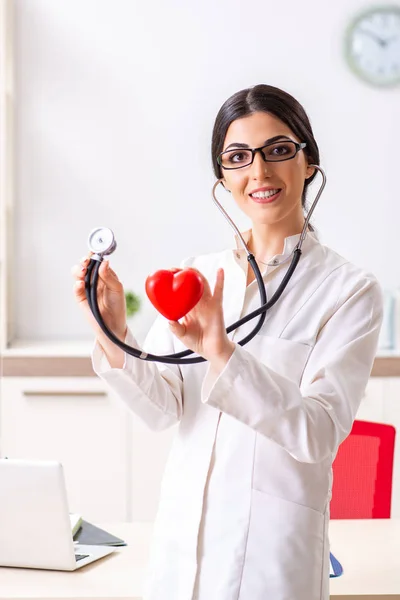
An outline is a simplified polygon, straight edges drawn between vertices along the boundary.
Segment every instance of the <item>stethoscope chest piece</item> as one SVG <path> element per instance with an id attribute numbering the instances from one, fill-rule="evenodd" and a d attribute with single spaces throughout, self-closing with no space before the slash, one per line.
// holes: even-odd
<path id="1" fill-rule="evenodd" d="M 114 235 L 111 229 L 102 227 L 93 230 L 90 234 L 88 240 L 88 245 L 90 250 L 101 259 L 104 255 L 109 255 L 114 252 L 117 246 Z"/>

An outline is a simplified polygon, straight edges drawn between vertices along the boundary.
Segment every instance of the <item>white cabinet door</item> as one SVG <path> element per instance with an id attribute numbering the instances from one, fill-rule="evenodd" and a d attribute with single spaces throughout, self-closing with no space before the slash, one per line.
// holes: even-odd
<path id="1" fill-rule="evenodd" d="M 132 466 L 130 473 L 131 479 L 129 505 L 129 520 L 136 521 L 154 521 L 156 515 L 160 492 L 161 483 L 166 461 L 168 456 L 173 438 L 176 432 L 176 426 L 160 432 L 151 431 L 133 414 L 130 418 L 131 436 L 131 451 L 130 462 Z"/>
<path id="2" fill-rule="evenodd" d="M 1 455 L 15 458 L 56 459 L 64 465 L 70 510 L 81 514 L 84 518 L 93 522 L 124 521 L 128 519 L 128 474 L 129 470 L 128 417 L 126 408 L 109 394 L 101 380 L 93 377 L 81 378 L 58 378 L 45 377 L 19 378 L 5 377 L 2 382 L 0 432 Z"/>

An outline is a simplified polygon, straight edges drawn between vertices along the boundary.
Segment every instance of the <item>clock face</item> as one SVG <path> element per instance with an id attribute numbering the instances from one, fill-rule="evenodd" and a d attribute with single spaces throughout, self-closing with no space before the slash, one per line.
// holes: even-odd
<path id="1" fill-rule="evenodd" d="M 390 6 L 373 9 L 360 15 L 350 26 L 347 32 L 345 41 L 346 55 L 351 68 L 363 79 L 374 85 L 385 86 L 400 84 L 400 6 Z"/>

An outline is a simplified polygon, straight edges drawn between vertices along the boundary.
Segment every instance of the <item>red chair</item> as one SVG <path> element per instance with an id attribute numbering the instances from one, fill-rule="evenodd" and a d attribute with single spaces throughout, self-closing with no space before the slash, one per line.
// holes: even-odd
<path id="1" fill-rule="evenodd" d="M 336 457 L 333 463 L 333 484 L 330 508 L 331 519 L 355 519 L 390 518 L 391 508 L 392 479 L 395 436 L 395 428 L 391 425 L 362 421 L 355 421 L 350 434 L 340 446 Z"/>

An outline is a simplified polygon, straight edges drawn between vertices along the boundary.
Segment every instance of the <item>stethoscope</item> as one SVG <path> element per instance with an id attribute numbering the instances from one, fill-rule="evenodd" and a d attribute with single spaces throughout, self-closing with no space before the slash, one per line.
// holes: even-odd
<path id="1" fill-rule="evenodd" d="M 113 232 L 107 228 L 97 228 L 92 231 L 89 237 L 88 245 L 92 253 L 85 278 L 85 287 L 86 297 L 90 308 L 99 326 L 109 339 L 126 353 L 143 360 L 172 364 L 193 364 L 207 361 L 202 356 L 190 358 L 185 357 L 195 353 L 189 349 L 178 353 L 160 356 L 152 354 L 130 346 L 119 340 L 105 324 L 101 316 L 97 300 L 97 288 L 100 265 L 106 255 L 110 255 L 117 247 Z M 289 282 L 297 266 L 302 253 L 301 248 L 307 234 L 308 224 L 325 186 L 326 182 L 326 176 L 324 170 L 319 165 L 310 165 L 322 174 L 322 183 L 306 217 L 299 241 L 292 252 L 293 256 L 289 267 L 278 288 L 268 302 L 265 287 L 261 272 L 254 256 L 249 250 L 238 228 L 216 198 L 216 188 L 224 180 L 218 179 L 212 189 L 213 200 L 236 233 L 247 255 L 247 259 L 255 275 L 258 285 L 261 303 L 260 307 L 234 323 L 227 328 L 225 332 L 229 333 L 256 317 L 260 317 L 253 330 L 237 343 L 243 346 L 253 339 L 262 327 L 266 317 L 266 313 L 279 299 Z M 281 265 L 289 259 L 286 259 L 280 263 Z"/>

